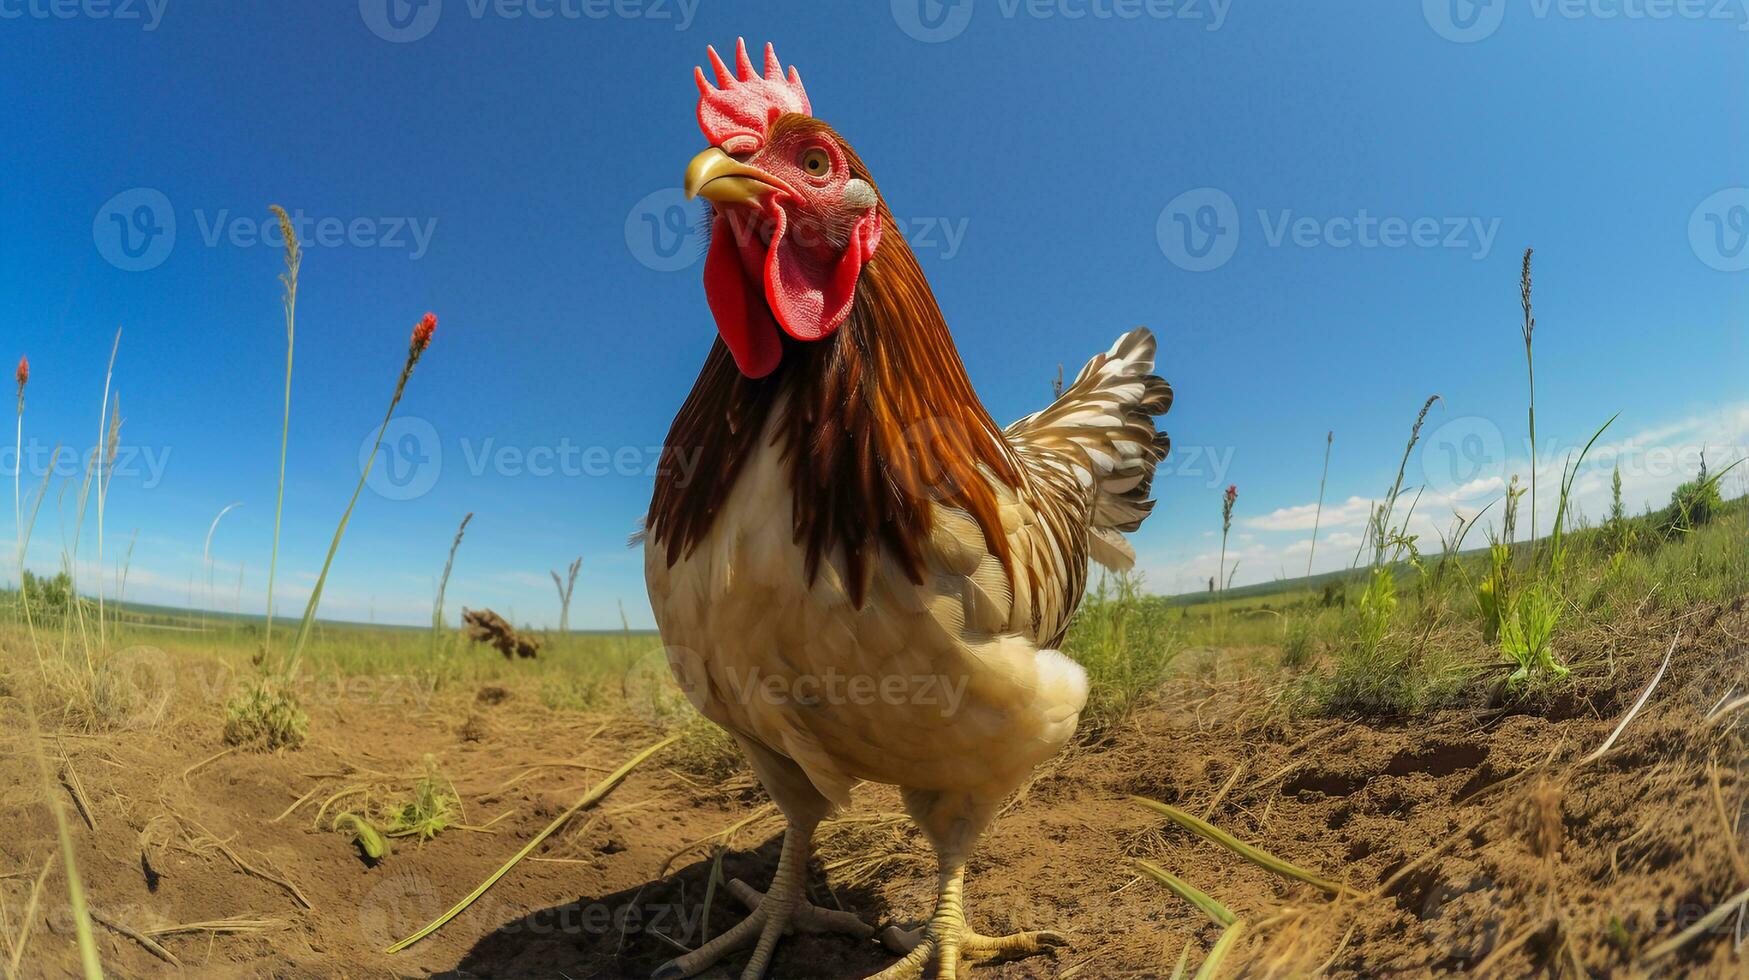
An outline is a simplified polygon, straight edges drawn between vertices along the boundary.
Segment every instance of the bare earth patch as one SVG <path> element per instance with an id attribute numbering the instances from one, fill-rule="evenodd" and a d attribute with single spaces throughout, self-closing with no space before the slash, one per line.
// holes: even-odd
<path id="1" fill-rule="evenodd" d="M 1643 959 L 1749 885 L 1743 829 L 1745 710 L 1707 716 L 1749 690 L 1749 613 L 1740 599 L 1604 640 L 1613 669 L 1532 710 L 1451 709 L 1405 723 L 1290 718 L 1262 709 L 1281 676 L 1179 677 L 1121 727 L 1051 763 L 1002 815 L 971 866 L 972 923 L 984 933 L 1048 927 L 1069 933 L 1073 945 L 1051 958 L 979 968 L 988 977 L 1166 975 L 1188 941 L 1197 964 L 1219 932 L 1202 914 L 1135 870 L 1145 858 L 1208 892 L 1248 925 L 1224 972 L 1243 975 L 1427 976 L 1479 969 L 1506 976 L 1744 975 L 1736 914 L 1650 962 Z M 747 775 L 706 780 L 657 755 L 597 806 L 582 812 L 454 923 L 400 955 L 381 952 L 459 899 L 605 774 L 663 733 L 633 718 L 542 708 L 534 691 L 512 685 L 442 691 L 430 704 L 337 702 L 314 708 L 305 748 L 276 756 L 225 750 L 214 708 L 183 691 L 155 727 L 94 736 L 48 735 L 49 760 L 76 775 L 96 830 L 69 809 L 104 964 L 117 976 L 156 974 L 167 962 L 127 931 L 149 939 L 196 976 L 272 975 L 639 976 L 743 914 L 725 884 L 712 888 L 713 842 L 726 842 L 719 871 L 762 887 L 776 862 L 779 828 Z M 826 830 L 810 882 L 814 901 L 880 923 L 916 920 L 928 913 L 934 869 L 886 787 L 864 787 L 856 810 Z M 15 698 L 6 699 L 0 782 L 0 897 L 14 938 L 34 880 L 57 847 Z M 375 868 L 330 823 L 336 812 L 405 791 L 430 757 L 453 782 L 466 810 L 462 822 L 424 843 L 402 838 Z M 1340 901 L 1270 874 L 1137 806 L 1132 794 L 1176 805 L 1356 892 Z M 779 945 L 773 976 L 860 977 L 891 959 L 875 942 L 799 935 Z M 74 975 L 78 957 L 59 871 L 48 875 L 23 957 L 27 975 Z M 1680 627 L 1667 674 L 1609 752 L 1587 763 L 1651 680 Z"/>

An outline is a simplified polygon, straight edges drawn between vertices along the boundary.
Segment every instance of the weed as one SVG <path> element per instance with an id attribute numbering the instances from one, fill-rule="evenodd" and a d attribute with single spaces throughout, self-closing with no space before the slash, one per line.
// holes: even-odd
<path id="1" fill-rule="evenodd" d="M 392 815 L 382 832 L 389 837 L 417 837 L 423 840 L 429 840 L 450 826 L 460 817 L 460 800 L 451 783 L 439 775 L 433 762 L 428 757 L 426 773 L 415 781 L 411 797 Z"/>
<path id="2" fill-rule="evenodd" d="M 1283 621 L 1283 643 L 1280 661 L 1281 666 L 1291 668 L 1302 666 L 1311 660 L 1316 648 L 1316 621 L 1313 616 L 1306 614 L 1286 616 Z"/>
<path id="3" fill-rule="evenodd" d="M 1081 717 L 1084 730 L 1093 737 L 1126 719 L 1144 695 L 1157 688 L 1182 648 L 1175 634 L 1167 628 L 1163 607 L 1142 599 L 1140 578 L 1132 574 L 1122 573 L 1110 578 L 1102 577 L 1094 591 L 1085 598 L 1071 624 L 1064 648 L 1088 674 L 1090 693 Z"/>
<path id="4" fill-rule="evenodd" d="M 297 697 L 282 681 L 272 678 L 257 678 L 227 704 L 223 736 L 225 744 L 264 751 L 275 751 L 299 748 L 307 735 L 308 719 L 301 709 Z"/>

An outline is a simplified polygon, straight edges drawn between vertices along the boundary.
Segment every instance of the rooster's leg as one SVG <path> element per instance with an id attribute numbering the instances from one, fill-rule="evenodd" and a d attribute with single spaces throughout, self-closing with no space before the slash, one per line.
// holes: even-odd
<path id="1" fill-rule="evenodd" d="M 966 857 L 991 816 L 995 805 L 956 794 L 943 794 L 905 790 L 906 806 L 936 847 L 940 868 L 936 906 L 931 920 L 921 930 L 905 930 L 890 926 L 880 937 L 889 948 L 906 955 L 869 980 L 920 980 L 931 958 L 937 963 L 936 980 L 958 980 L 960 963 L 1024 957 L 1067 944 L 1065 936 L 1049 931 L 1024 932 L 994 938 L 974 932 L 967 926 L 963 898 Z"/>
<path id="2" fill-rule="evenodd" d="M 779 936 L 792 931 L 846 933 L 864 941 L 874 934 L 873 928 L 849 913 L 818 908 L 805 897 L 805 874 L 813 827 L 792 822 L 786 831 L 778 866 L 769 891 L 763 895 L 737 879 L 729 884 L 729 891 L 752 909 L 748 916 L 728 931 L 691 952 L 665 963 L 653 975 L 653 980 L 675 980 L 704 971 L 729 954 L 753 945 L 753 954 L 742 974 L 742 980 L 758 980 L 767 968 Z"/>
<path id="3" fill-rule="evenodd" d="M 964 864 L 941 875 L 935 914 L 925 927 L 909 930 L 889 926 L 881 935 L 882 942 L 889 948 L 907 955 L 869 980 L 921 980 L 932 957 L 937 963 L 936 980 L 959 980 L 959 964 L 1024 957 L 1065 945 L 1066 937 L 1051 931 L 1031 931 L 996 937 L 986 936 L 973 931 L 966 925 L 963 902 Z"/>

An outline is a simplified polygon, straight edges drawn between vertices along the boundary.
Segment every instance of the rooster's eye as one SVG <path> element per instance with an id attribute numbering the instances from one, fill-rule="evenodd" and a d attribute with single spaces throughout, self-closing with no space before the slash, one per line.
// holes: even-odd
<path id="1" fill-rule="evenodd" d="M 830 157 L 823 149 L 814 148 L 806 151 L 802 156 L 800 161 L 801 165 L 810 176 L 817 177 L 824 177 L 830 172 L 831 164 Z"/>

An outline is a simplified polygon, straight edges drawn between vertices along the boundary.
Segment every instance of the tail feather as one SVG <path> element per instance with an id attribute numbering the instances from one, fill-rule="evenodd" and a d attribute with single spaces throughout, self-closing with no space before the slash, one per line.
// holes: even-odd
<path id="1" fill-rule="evenodd" d="M 1093 500 L 1088 522 L 1090 557 L 1108 567 L 1121 570 L 1132 566 L 1136 555 L 1121 533 L 1136 531 L 1155 503 L 1149 496 L 1156 465 L 1169 453 L 1170 443 L 1166 433 L 1156 430 L 1155 418 L 1168 412 L 1174 395 L 1169 384 L 1155 374 L 1156 341 L 1149 329 L 1137 328 L 1121 336 L 1107 352 L 1093 357 L 1052 405 L 1012 424 L 1005 432 L 1016 446 L 1054 450 L 1073 458 L 1083 485 L 1093 488 Z"/>

